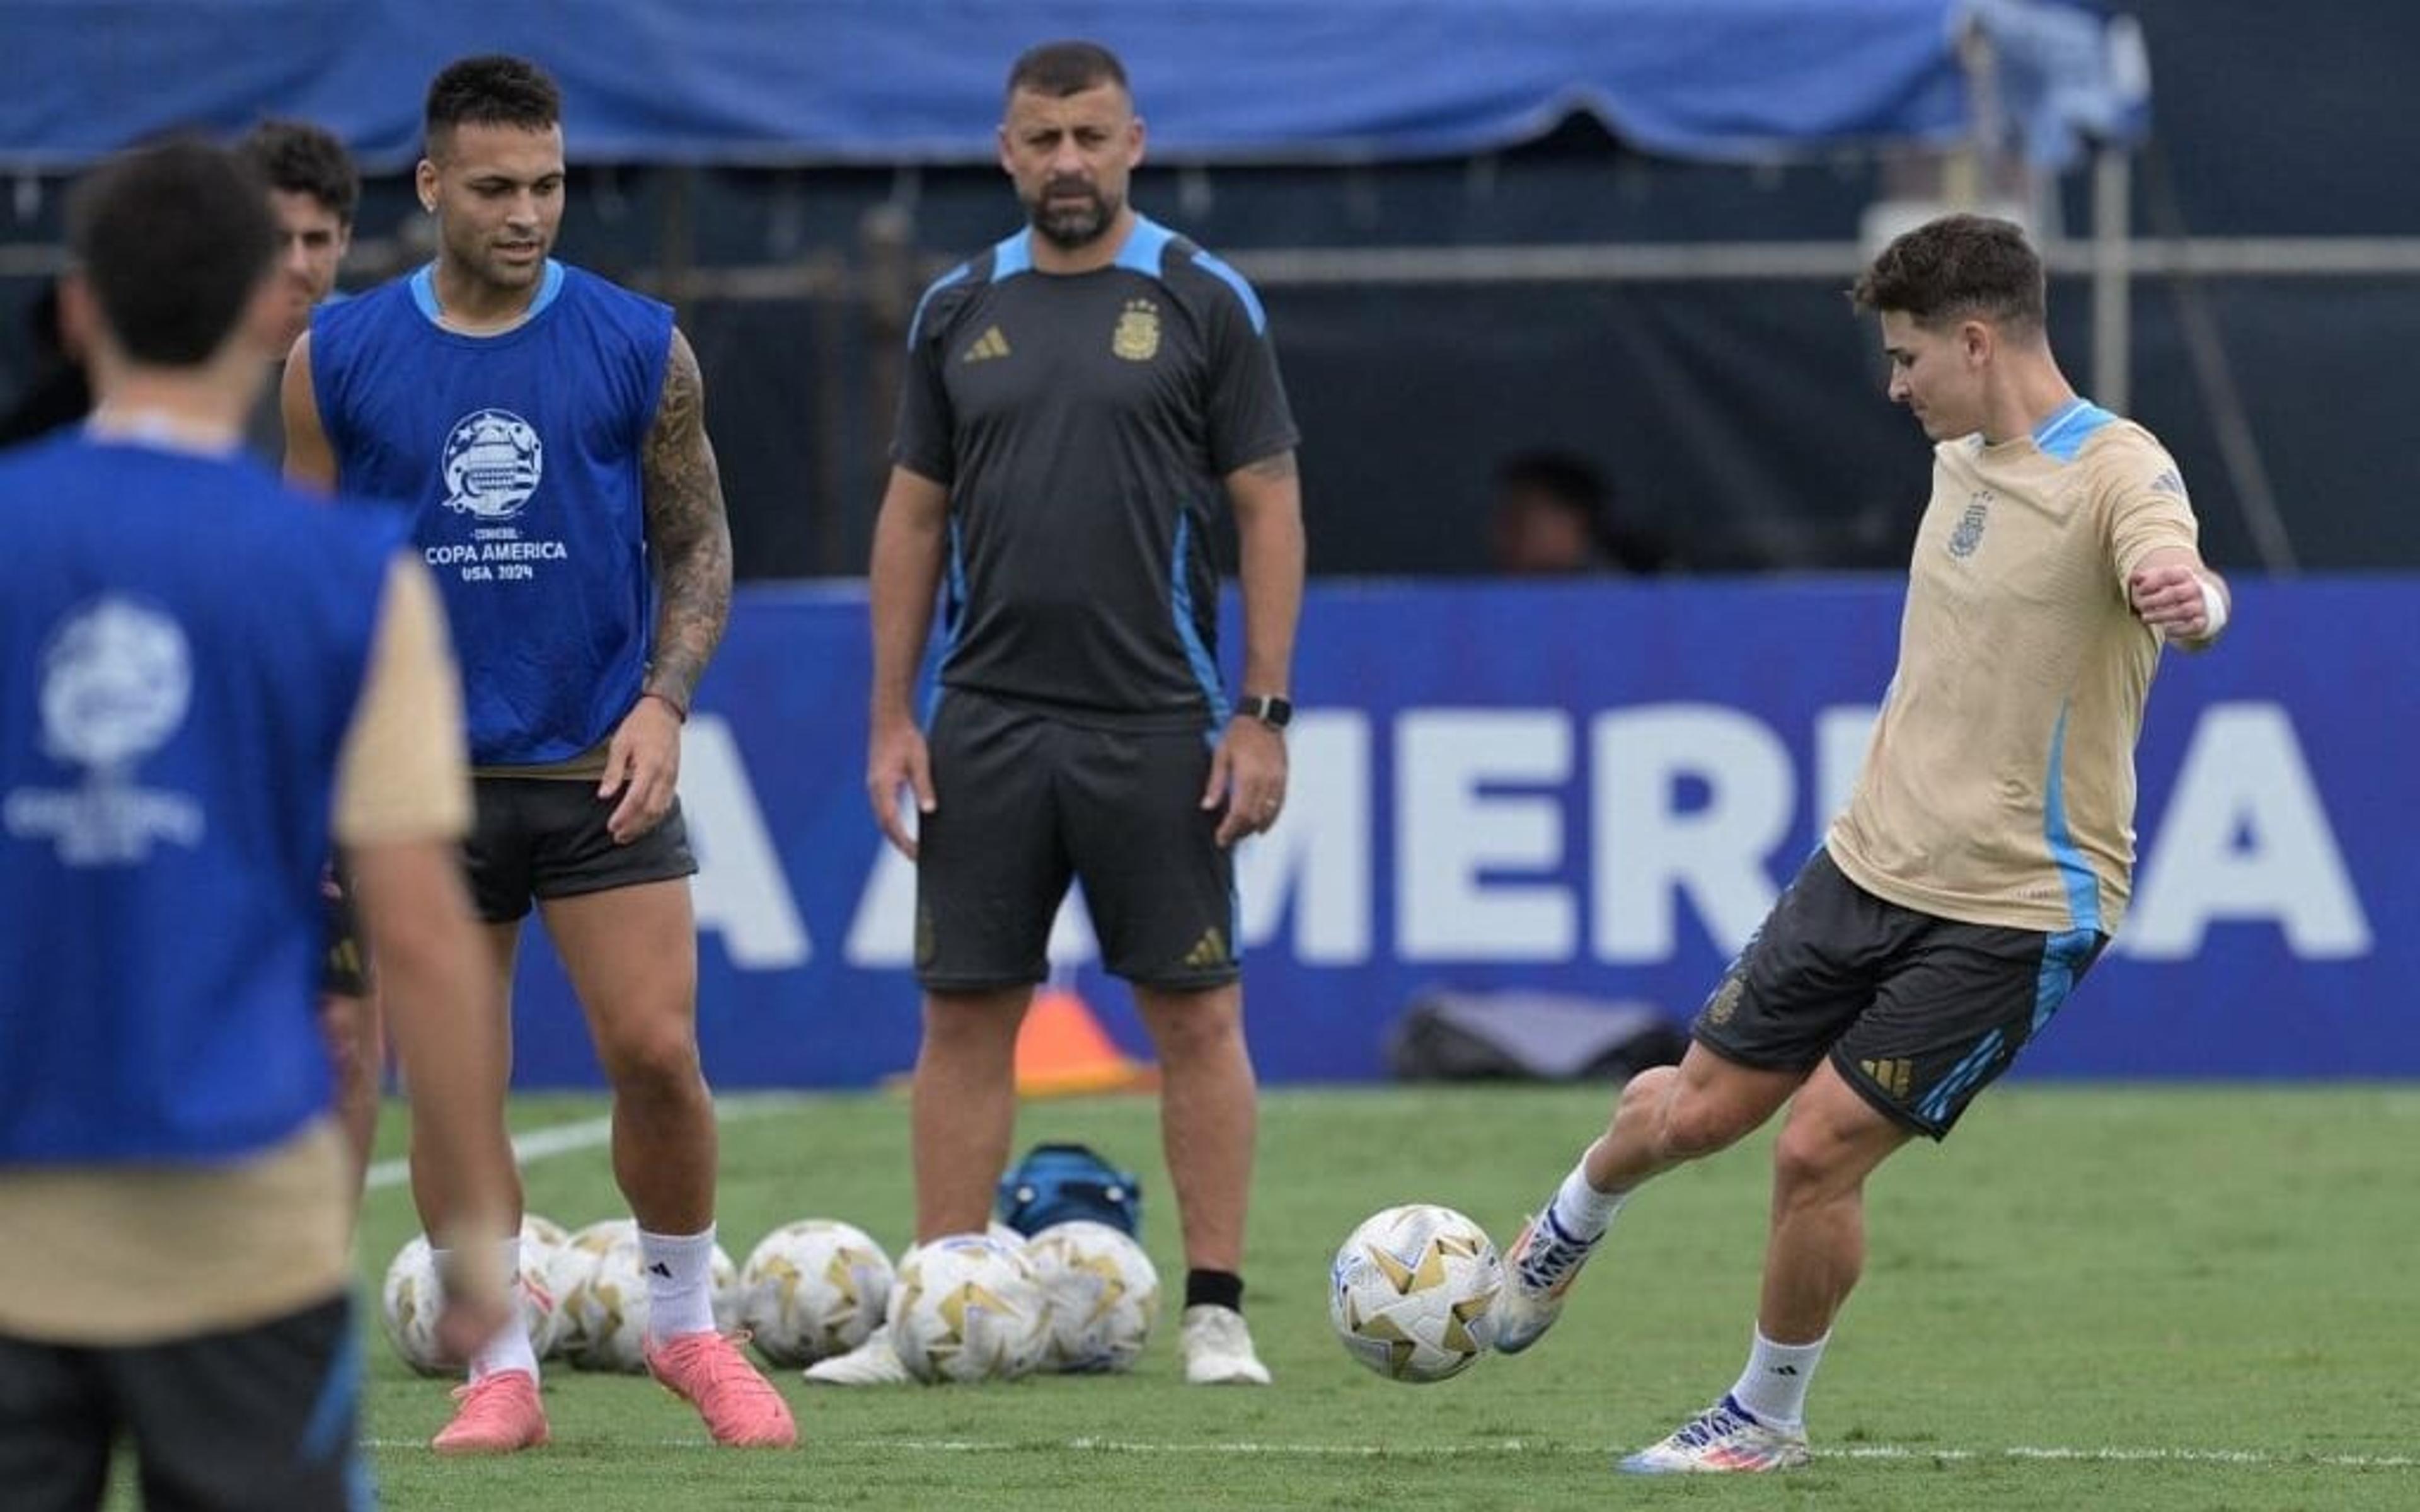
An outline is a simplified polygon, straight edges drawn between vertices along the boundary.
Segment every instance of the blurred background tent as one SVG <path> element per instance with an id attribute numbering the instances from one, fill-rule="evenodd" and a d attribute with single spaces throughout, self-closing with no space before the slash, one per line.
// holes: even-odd
<path id="1" fill-rule="evenodd" d="M 2127 16 L 2054 0 L 1207 0 L 1176 8 L 944 0 L 560 0 L 500 7 L 468 0 L 11 0 L 0 6 L 0 166 L 16 174 L 0 290 L 24 304 L 55 268 L 59 182 L 98 153 L 166 129 L 237 131 L 267 114 L 302 115 L 337 130 L 374 172 L 349 285 L 389 275 L 426 255 L 425 229 L 405 188 L 427 75 L 460 52 L 528 54 L 563 80 L 575 182 L 562 254 L 675 301 L 706 364 L 742 571 L 753 578 L 858 574 L 881 475 L 900 334 L 923 282 L 1016 224 L 989 140 L 1008 60 L 1048 36 L 1094 35 L 1125 54 L 1154 136 L 1138 204 L 1236 261 L 1269 302 L 1303 425 L 1317 572 L 1365 574 L 1476 572 L 1490 465 L 1502 453 L 1551 445 L 1592 459 L 1623 506 L 1693 570 L 1895 566 L 1926 474 L 1911 426 L 1879 399 L 1880 360 L 1838 297 L 1875 239 L 1945 204 L 2001 208 L 2026 218 L 2052 255 L 2058 342 L 2096 398 L 2140 414 L 2181 455 L 2219 563 L 2273 568 L 2420 563 L 2420 521 L 2374 518 L 2377 467 L 2420 469 L 2361 450 L 2385 414 L 2366 397 L 2413 323 L 2410 247 L 2354 217 L 2297 225 L 2294 206 L 2325 191 L 2302 137 L 2360 132 L 2318 82 L 2380 68 L 2394 47 L 2292 27 L 2254 0 L 2147 0 Z M 2262 73 L 2261 32 L 2290 34 L 2312 95 L 2297 134 L 2266 131 L 2243 104 L 2286 85 Z M 2226 204 L 2273 206 L 2276 223 L 2192 242 L 2199 162 L 2218 157 L 2235 177 Z M 2185 129 L 2153 132 L 2147 57 L 2162 60 L 2161 111 L 2183 98 Z M 2417 44 L 2420 21 L 2380 0 L 2346 6 Z M 13 330 L 0 356 L 21 378 L 30 347 Z M 2270 474 L 2290 472 L 2307 490 L 2281 508 Z"/>

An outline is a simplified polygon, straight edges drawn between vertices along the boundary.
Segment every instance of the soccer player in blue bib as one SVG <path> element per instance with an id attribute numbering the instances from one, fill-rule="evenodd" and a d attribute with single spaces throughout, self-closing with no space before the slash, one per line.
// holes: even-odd
<path id="1" fill-rule="evenodd" d="M 666 307 L 551 257 L 566 185 L 559 93 L 546 74 L 520 59 L 481 55 L 447 66 L 429 86 L 418 190 L 439 230 L 437 259 L 415 273 L 317 313 L 284 378 L 288 475 L 404 504 L 416 546 L 437 574 L 462 659 L 477 811 L 467 861 L 499 980 L 508 989 L 520 925 L 534 900 L 584 1007 L 613 1101 L 615 1175 L 637 1220 L 649 1292 L 650 1369 L 697 1408 L 719 1443 L 786 1447 L 796 1431 L 783 1398 L 716 1329 L 709 1306 L 717 1135 L 695 1033 L 696 961 L 690 856 L 675 795 L 681 724 L 729 612 L 731 554 L 715 458 L 705 429 L 699 364 Z M 434 1442 L 442 1452 L 506 1452 L 546 1442 L 536 1363 L 521 1329 L 504 1328 L 476 1358 L 456 1419 Z M 509 1026 L 501 1015 L 488 1032 L 508 1044 Z"/>
<path id="2" fill-rule="evenodd" d="M 70 215 L 76 267 L 62 294 L 100 399 L 88 425 L 0 458 L 0 1504 L 34 1512 L 101 1505 L 116 1440 L 132 1439 L 147 1504 L 198 1509 L 357 1508 L 367 1491 L 353 1436 L 359 1339 L 349 1308 L 354 1172 L 334 1115 L 331 1064 L 312 1011 L 323 945 L 319 878 L 333 838 L 348 854 L 366 930 L 380 949 L 412 1101 L 414 1150 L 433 1182 L 423 1218 L 454 1256 L 444 1339 L 467 1349 L 508 1319 L 501 1271 L 463 1267 L 461 1242 L 507 1233 L 512 1163 L 500 1112 L 504 1056 L 480 1030 L 495 1010 L 455 853 L 470 820 L 458 687 L 434 589 L 396 520 L 373 511 L 318 508 L 240 452 L 243 422 L 266 378 L 255 323 L 271 315 L 272 227 L 262 185 L 228 153 L 183 142 L 117 159 L 79 188 Z"/>

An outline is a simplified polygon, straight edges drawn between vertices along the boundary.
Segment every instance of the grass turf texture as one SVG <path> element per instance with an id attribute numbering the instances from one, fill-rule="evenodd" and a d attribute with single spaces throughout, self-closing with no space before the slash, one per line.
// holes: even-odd
<path id="1" fill-rule="evenodd" d="M 1600 1125 L 1606 1099 L 1598 1089 L 1284 1089 L 1264 1099 L 1247 1307 L 1277 1387 L 1190 1389 L 1177 1380 L 1173 1323 L 1183 1266 L 1150 1099 L 1029 1103 L 1018 1139 L 1080 1138 L 1145 1174 L 1146 1243 L 1168 1287 L 1161 1326 L 1135 1375 L 976 1388 L 822 1389 L 777 1372 L 803 1432 L 795 1455 L 712 1451 L 690 1411 L 647 1381 L 548 1369 L 553 1446 L 508 1460 L 442 1461 L 421 1446 L 450 1410 L 444 1383 L 411 1377 L 375 1335 L 364 1420 L 387 1505 L 405 1508 L 930 1507 L 1550 1507 L 1630 1503 L 1890 1508 L 2405 1508 L 2420 1504 L 2412 1237 L 2420 1089 L 2121 1088 L 2030 1086 L 1993 1091 L 1947 1147 L 1914 1146 L 1888 1164 L 1869 1191 L 1869 1266 L 1809 1399 L 1817 1464 L 1790 1475 L 1642 1484 L 1610 1475 L 1611 1456 L 1655 1439 L 1727 1388 L 1743 1360 L 1758 1287 L 1770 1134 L 1657 1182 L 1627 1209 L 1554 1334 L 1526 1357 L 1487 1359 L 1448 1383 L 1410 1388 L 1365 1373 L 1328 1335 L 1324 1287 L 1332 1248 L 1367 1213 L 1400 1201 L 1441 1201 L 1476 1217 L 1502 1244 Z M 776 1223 L 809 1215 L 849 1219 L 896 1252 L 908 1238 L 910 1201 L 904 1101 L 840 1096 L 727 1103 L 720 1232 L 736 1258 Z M 526 1169 L 530 1207 L 571 1227 L 621 1211 L 604 1149 L 534 1160 Z M 403 1186 L 372 1192 L 362 1226 L 365 1289 L 417 1224 Z M 597 1099 L 519 1099 L 514 1122 L 524 1133 L 597 1117 Z M 390 1115 L 384 1155 L 400 1153 L 400 1119 Z"/>

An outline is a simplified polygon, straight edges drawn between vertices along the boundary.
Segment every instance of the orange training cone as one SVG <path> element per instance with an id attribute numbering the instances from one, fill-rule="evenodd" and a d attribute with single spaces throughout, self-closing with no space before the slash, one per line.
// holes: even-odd
<path id="1" fill-rule="evenodd" d="M 1046 986 L 1036 993 L 1021 1028 L 1015 1054 L 1015 1078 L 1017 1093 L 1030 1097 L 1061 1096 L 1149 1088 L 1158 1084 L 1157 1068 L 1131 1060 L 1118 1049 L 1079 995 L 1064 987 Z"/>

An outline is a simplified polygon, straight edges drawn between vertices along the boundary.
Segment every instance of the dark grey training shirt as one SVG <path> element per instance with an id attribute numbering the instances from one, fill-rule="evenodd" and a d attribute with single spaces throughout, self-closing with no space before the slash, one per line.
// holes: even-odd
<path id="1" fill-rule="evenodd" d="M 1233 270 L 1149 220 L 1140 218 L 1113 267 L 1071 276 L 1036 272 L 1023 230 L 942 277 L 925 294 L 914 320 L 892 460 L 951 488 L 943 684 L 1139 727 L 1187 727 L 1224 719 L 1228 709 L 1216 664 L 1217 578 L 1205 535 L 1227 472 L 1291 448 L 1297 439 L 1257 296 Z"/>

